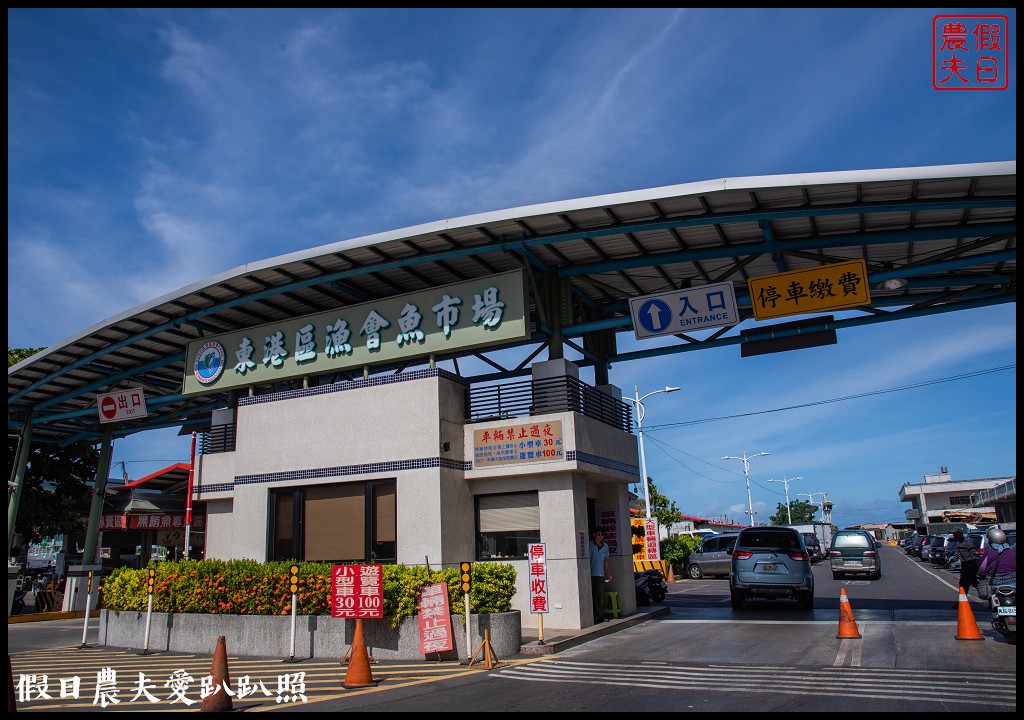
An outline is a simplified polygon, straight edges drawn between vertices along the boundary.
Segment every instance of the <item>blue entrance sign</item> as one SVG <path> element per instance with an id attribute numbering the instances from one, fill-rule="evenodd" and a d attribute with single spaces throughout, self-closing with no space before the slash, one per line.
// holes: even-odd
<path id="1" fill-rule="evenodd" d="M 739 317 L 732 283 L 724 282 L 629 299 L 636 339 L 641 339 L 687 332 L 703 328 L 717 327 L 739 323 Z"/>
<path id="2" fill-rule="evenodd" d="M 668 304 L 657 298 L 647 300 L 641 304 L 634 319 L 643 329 L 647 334 L 660 334 L 665 331 L 672 319 L 672 311 Z"/>

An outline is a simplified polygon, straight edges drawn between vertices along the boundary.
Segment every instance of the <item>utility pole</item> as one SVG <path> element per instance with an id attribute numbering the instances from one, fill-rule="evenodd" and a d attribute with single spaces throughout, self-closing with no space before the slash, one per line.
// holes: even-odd
<path id="1" fill-rule="evenodd" d="M 788 486 L 790 481 L 800 480 L 804 479 L 800 476 L 798 476 L 790 479 L 784 477 L 784 480 L 769 480 L 769 482 L 784 482 L 788 523 L 788 525 L 793 525 L 788 490 Z"/>
<path id="2" fill-rule="evenodd" d="M 814 495 L 819 495 L 822 493 L 798 493 L 797 498 L 803 496 L 808 497 L 808 501 L 813 504 L 815 504 L 814 499 Z"/>
<path id="3" fill-rule="evenodd" d="M 724 456 L 720 459 L 733 459 L 742 460 L 744 467 L 744 474 L 746 482 L 746 487 L 748 499 L 748 512 L 750 519 L 750 527 L 756 526 L 754 517 L 756 513 L 753 511 L 749 477 L 749 461 L 755 457 L 763 456 L 767 456 L 771 453 L 763 452 L 748 456 L 745 451 L 742 457 L 732 456 Z"/>
<path id="4" fill-rule="evenodd" d="M 822 495 L 822 500 L 819 506 L 822 513 L 822 521 L 831 525 L 831 512 L 833 505 L 827 499 L 828 492 L 817 492 L 815 493 L 806 493 L 798 494 L 798 496 L 804 496 L 808 497 L 810 502 L 814 503 L 813 499 L 815 495 Z"/>
<path id="5" fill-rule="evenodd" d="M 823 521 L 827 523 L 831 524 L 831 512 L 833 505 L 827 498 L 828 492 L 822 492 L 823 499 L 821 505 Z"/>

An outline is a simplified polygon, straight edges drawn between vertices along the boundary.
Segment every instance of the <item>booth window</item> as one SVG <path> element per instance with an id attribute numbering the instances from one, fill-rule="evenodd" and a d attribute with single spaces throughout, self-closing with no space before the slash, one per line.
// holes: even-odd
<path id="1" fill-rule="evenodd" d="M 529 543 L 540 542 L 540 532 L 538 492 L 529 492 L 475 496 L 478 545 L 478 559 L 526 557 Z"/>
<path id="2" fill-rule="evenodd" d="M 396 506 L 395 480 L 333 484 L 271 490 L 269 515 L 271 541 L 268 560 L 293 560 L 344 562 L 393 562 L 397 561 Z"/>

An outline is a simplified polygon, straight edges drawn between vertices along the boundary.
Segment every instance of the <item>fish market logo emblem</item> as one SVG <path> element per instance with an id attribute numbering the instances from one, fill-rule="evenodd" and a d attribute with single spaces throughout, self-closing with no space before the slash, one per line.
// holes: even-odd
<path id="1" fill-rule="evenodd" d="M 212 341 L 202 346 L 196 356 L 194 366 L 194 373 L 197 379 L 201 384 L 206 385 L 213 383 L 221 376 L 225 366 L 226 351 L 220 343 Z"/>

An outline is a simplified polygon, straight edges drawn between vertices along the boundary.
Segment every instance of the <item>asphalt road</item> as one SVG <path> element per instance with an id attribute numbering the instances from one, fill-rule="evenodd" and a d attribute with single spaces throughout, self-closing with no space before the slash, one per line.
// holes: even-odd
<path id="1" fill-rule="evenodd" d="M 815 565 L 816 597 L 813 611 L 800 610 L 795 602 L 752 600 L 737 612 L 730 608 L 727 579 L 683 580 L 670 585 L 669 614 L 552 656 L 516 658 L 490 670 L 451 663 L 374 663 L 372 686 L 347 690 L 341 687 L 347 671 L 335 661 L 282 664 L 280 660 L 231 659 L 231 679 L 263 682 L 263 689 L 235 701 L 235 710 L 412 712 L 441 711 L 573 712 L 578 711 L 776 712 L 1013 711 L 1016 707 L 1016 647 L 990 629 L 985 605 L 974 597 L 971 605 L 982 640 L 958 640 L 957 575 L 907 557 L 901 550 L 882 547 L 883 577 L 876 581 L 853 579 L 833 580 L 826 563 Z M 24 676 L 48 674 L 50 700 L 34 696 L 18 710 L 155 711 L 187 709 L 169 682 L 182 671 L 195 680 L 188 696 L 198 700 L 200 678 L 211 671 L 209 654 L 142 656 L 105 649 L 80 650 L 82 620 L 8 625 L 15 683 Z M 845 589 L 861 639 L 837 638 L 840 588 Z M 104 667 L 117 671 L 118 704 L 96 696 L 98 674 Z M 79 699 L 59 697 L 62 678 L 81 677 Z M 140 683 L 152 685 L 156 703 L 139 694 Z"/>

